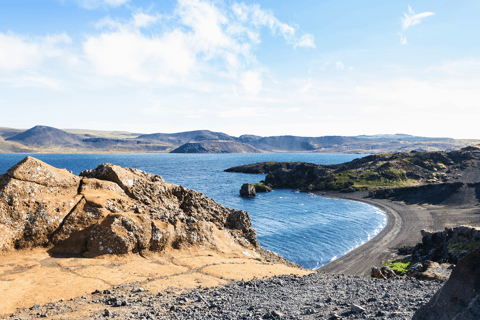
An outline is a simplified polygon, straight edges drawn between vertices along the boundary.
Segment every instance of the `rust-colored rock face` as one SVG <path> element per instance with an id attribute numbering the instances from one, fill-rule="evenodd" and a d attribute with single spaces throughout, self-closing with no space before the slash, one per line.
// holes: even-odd
<path id="1" fill-rule="evenodd" d="M 117 254 L 159 252 L 168 248 L 178 249 L 194 247 L 216 249 L 214 230 L 227 230 L 240 245 L 250 248 L 258 247 L 255 230 L 251 229 L 251 220 L 246 212 L 227 208 L 202 194 L 183 187 L 166 183 L 161 177 L 138 170 L 119 167 L 111 164 L 104 164 L 93 170 L 88 170 L 76 176 L 65 170 L 57 169 L 32 157 L 27 157 L 0 177 L 0 254 L 16 249 L 39 246 L 51 246 L 53 251 L 81 253 L 85 256 L 92 257 L 107 254 Z"/>

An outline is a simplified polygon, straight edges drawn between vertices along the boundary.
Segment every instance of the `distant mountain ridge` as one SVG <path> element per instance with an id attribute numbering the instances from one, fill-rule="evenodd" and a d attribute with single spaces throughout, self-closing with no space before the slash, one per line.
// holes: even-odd
<path id="1" fill-rule="evenodd" d="M 406 134 L 390 134 L 347 136 L 336 136 L 304 137 L 288 135 L 282 136 L 269 136 L 265 137 L 247 134 L 236 137 L 224 133 L 205 130 L 198 130 L 174 133 L 137 134 L 123 131 L 105 131 L 74 129 L 67 129 L 63 130 L 51 127 L 38 125 L 27 130 L 0 127 L 0 152 L 63 153 L 139 153 L 146 152 L 215 153 L 298 152 L 329 153 L 363 153 L 408 152 L 412 150 L 424 151 L 457 150 L 464 147 L 480 143 L 477 139 L 463 139 L 418 137 Z"/>

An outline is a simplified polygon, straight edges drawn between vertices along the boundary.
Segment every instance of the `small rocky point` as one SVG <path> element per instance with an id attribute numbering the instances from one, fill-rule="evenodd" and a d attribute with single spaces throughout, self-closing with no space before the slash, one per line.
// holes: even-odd
<path id="1" fill-rule="evenodd" d="M 77 176 L 64 169 L 58 169 L 32 157 L 27 157 L 0 176 L 0 254 L 5 254 L 13 250 L 43 246 L 50 247 L 51 252 L 82 254 L 85 258 L 109 254 L 120 255 L 132 253 L 147 254 L 151 252 L 160 252 L 168 248 L 183 249 L 194 247 L 216 249 L 216 242 L 213 235 L 214 229 L 228 231 L 238 244 L 250 249 L 261 249 L 256 240 L 256 231 L 251 228 L 251 221 L 247 212 L 227 208 L 202 194 L 184 187 L 167 183 L 160 176 L 151 174 L 135 169 L 124 168 L 111 164 L 103 164 L 92 170 L 87 170 Z"/>

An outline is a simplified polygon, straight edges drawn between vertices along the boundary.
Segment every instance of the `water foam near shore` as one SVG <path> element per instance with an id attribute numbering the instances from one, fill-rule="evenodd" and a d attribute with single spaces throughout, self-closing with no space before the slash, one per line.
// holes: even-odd
<path id="1" fill-rule="evenodd" d="M 276 190 L 272 193 L 260 194 L 255 199 L 243 199 L 239 197 L 239 188 L 245 182 L 255 183 L 263 179 L 265 175 L 253 175 L 222 172 L 227 168 L 238 165 L 264 161 L 301 161 L 322 164 L 342 163 L 359 157 L 362 155 L 296 154 L 202 154 L 198 155 L 168 154 L 88 155 L 53 155 L 34 155 L 39 159 L 59 168 L 66 168 L 76 174 L 88 168 L 93 168 L 102 163 L 112 163 L 125 167 L 132 167 L 160 175 L 168 182 L 180 184 L 203 193 L 228 207 L 245 210 L 250 214 L 254 228 L 258 231 L 258 240 L 264 248 L 274 251 L 306 268 L 317 268 L 349 252 L 372 238 L 381 231 L 386 224 L 386 215 L 377 208 L 364 203 L 348 200 L 327 198 L 313 194 L 300 193 L 289 190 Z M 4 172 L 27 155 L 20 154 L 3 154 L 0 160 L 0 174 Z"/>

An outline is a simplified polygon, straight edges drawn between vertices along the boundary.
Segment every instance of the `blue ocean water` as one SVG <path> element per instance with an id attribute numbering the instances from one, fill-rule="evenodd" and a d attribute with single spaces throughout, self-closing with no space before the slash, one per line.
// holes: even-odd
<path id="1" fill-rule="evenodd" d="M 320 164 L 335 164 L 352 160 L 362 155 L 280 153 L 278 154 L 103 154 L 99 155 L 83 154 L 37 154 L 33 156 L 53 166 L 70 170 L 77 174 L 86 169 L 92 169 L 103 163 L 112 163 L 120 166 L 136 168 L 162 176 L 167 182 L 179 184 L 203 193 L 228 207 L 245 210 L 250 214 L 253 226 L 258 231 L 258 239 L 262 247 L 274 251 L 306 268 L 317 268 L 334 260 L 367 241 L 381 231 L 386 224 L 386 215 L 375 207 L 362 203 L 346 200 L 332 199 L 306 193 L 300 193 L 289 190 L 275 190 L 274 192 L 261 194 L 252 199 L 239 198 L 239 189 L 244 182 L 255 183 L 265 178 L 265 175 L 257 175 L 223 172 L 228 168 L 244 164 L 266 161 L 299 161 Z M 12 166 L 24 158 L 27 154 L 0 154 L 0 174 L 4 173 Z"/>

